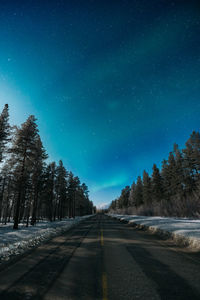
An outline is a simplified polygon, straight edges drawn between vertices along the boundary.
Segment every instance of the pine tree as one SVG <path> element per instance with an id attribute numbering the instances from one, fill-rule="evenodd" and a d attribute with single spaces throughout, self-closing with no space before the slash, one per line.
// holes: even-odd
<path id="1" fill-rule="evenodd" d="M 138 176 L 136 184 L 133 198 L 134 200 L 134 205 L 137 207 L 141 206 L 143 203 L 143 185 L 142 181 L 141 176 Z"/>
<path id="2" fill-rule="evenodd" d="M 174 196 L 178 194 L 181 195 L 183 194 L 183 179 L 184 181 L 183 172 L 183 168 L 182 164 L 183 162 L 182 157 L 177 145 L 175 143 L 174 148 L 174 150 L 175 156 L 171 151 L 168 158 L 167 169 L 166 168 L 167 173 L 167 179 L 169 183 L 168 190 L 168 195 L 170 196 Z"/>
<path id="3" fill-rule="evenodd" d="M 174 154 L 176 166 L 176 171 L 177 189 L 178 193 L 182 196 L 184 192 L 186 184 L 186 174 L 184 170 L 184 162 L 182 153 L 179 149 L 177 144 L 174 144 Z"/>
<path id="4" fill-rule="evenodd" d="M 131 187 L 127 186 L 123 189 L 122 188 L 121 195 L 119 200 L 121 204 L 122 209 L 123 208 L 128 208 L 129 198 L 130 192 L 130 188 Z"/>
<path id="5" fill-rule="evenodd" d="M 80 188 L 80 192 L 79 193 L 80 197 L 78 203 L 79 211 L 79 215 L 82 216 L 84 212 L 84 210 L 85 202 L 89 200 L 89 191 L 87 185 L 84 183 L 83 183 Z"/>
<path id="6" fill-rule="evenodd" d="M 12 158 L 14 157 L 9 157 L 5 162 L 2 168 L 1 173 L 1 193 L 0 193 L 2 201 L 2 213 L 0 213 L 4 218 L 4 223 L 5 223 L 10 220 L 11 216 L 12 214 L 13 216 L 13 208 L 17 192 L 16 185 L 18 173 L 16 174 L 15 175 L 15 170 L 16 160 Z"/>
<path id="7" fill-rule="evenodd" d="M 79 178 L 70 173 L 70 177 L 61 160 L 57 168 L 55 162 L 46 166 L 44 162 L 47 157 L 40 138 L 35 117 L 31 116 L 19 127 L 15 126 L 13 132 L 12 141 L 10 147 L 6 152 L 7 144 L 11 140 L 9 136 L 10 132 L 10 127 L 8 121 L 8 105 L 5 105 L 4 109 L 0 117 L 0 162 L 4 157 L 4 153 L 8 154 L 4 163 L 1 169 L 0 180 L 0 221 L 5 223 L 13 217 L 14 221 L 14 229 L 17 229 L 19 221 L 25 221 L 28 227 L 30 215 L 31 217 L 31 224 L 34 225 L 37 219 L 45 217 L 52 221 L 57 218 L 61 219 L 69 213 L 70 216 L 81 215 L 93 212 L 93 204 L 89 199 L 89 192 L 86 184 L 81 184 Z"/>
<path id="8" fill-rule="evenodd" d="M 175 158 L 172 152 L 170 152 L 168 159 L 168 168 L 170 183 L 170 192 L 169 190 L 170 195 L 175 195 L 177 192 L 177 171 Z"/>
<path id="9" fill-rule="evenodd" d="M 156 165 L 155 163 L 153 166 L 152 183 L 152 190 L 153 200 L 157 202 L 161 201 L 163 197 L 163 193 L 162 178 L 160 174 L 159 170 Z"/>
<path id="10" fill-rule="evenodd" d="M 29 171 L 28 169 L 32 167 L 34 158 L 35 159 L 34 155 L 36 148 L 36 140 L 38 136 L 38 131 L 35 117 L 31 115 L 26 122 L 21 125 L 21 129 L 16 127 L 16 131 L 12 146 L 8 151 L 15 157 L 17 166 L 18 174 L 18 193 L 15 205 L 14 220 L 14 224 L 13 228 L 18 229 L 19 218 L 20 214 L 20 208 L 22 200 L 22 196 L 24 198 L 25 194 L 26 184 L 26 176 Z"/>
<path id="11" fill-rule="evenodd" d="M 128 198 L 129 205 L 127 206 L 132 207 L 134 206 L 134 194 L 136 185 L 134 181 L 131 186 L 130 192 L 129 195 L 129 200 Z"/>
<path id="12" fill-rule="evenodd" d="M 33 197 L 32 212 L 31 225 L 34 225 L 36 222 L 36 217 L 38 206 L 39 192 L 40 194 L 41 189 L 42 185 L 41 187 L 42 178 L 41 177 L 43 176 L 44 160 L 48 157 L 44 148 L 41 140 L 39 134 L 36 138 L 35 142 L 34 157 L 33 163 L 32 174 L 31 178 L 33 190 Z"/>
<path id="13" fill-rule="evenodd" d="M 73 186 L 72 184 L 73 190 L 72 206 L 72 216 L 74 219 L 77 214 L 77 197 L 79 192 L 80 186 L 80 180 L 78 176 L 75 176 L 73 179 Z M 88 203 L 88 201 L 86 204 L 87 207 Z"/>
<path id="14" fill-rule="evenodd" d="M 67 178 L 67 172 L 63 164 L 62 159 L 61 161 L 60 159 L 59 164 L 56 170 L 57 175 L 55 185 L 56 194 L 57 204 L 56 202 L 57 210 L 57 217 L 61 220 L 64 216 L 64 215 L 67 211 L 66 204 Z"/>
<path id="15" fill-rule="evenodd" d="M 170 185 L 171 187 L 171 182 L 169 168 L 168 161 L 164 159 L 162 162 L 162 167 L 161 174 L 163 181 L 162 179 L 163 193 L 164 199 L 169 200 L 170 200 L 171 194 Z"/>
<path id="16" fill-rule="evenodd" d="M 46 169 L 44 173 L 44 191 L 43 196 L 45 200 L 46 215 L 51 223 L 53 221 L 55 202 L 55 189 L 56 171 L 56 164 L 57 163 L 53 162 L 49 164 L 48 164 Z"/>
<path id="17" fill-rule="evenodd" d="M 195 181 L 199 179 L 200 169 L 200 133 L 198 132 L 193 131 L 190 137 L 187 141 L 186 143 L 186 147 L 183 151 L 184 167 L 186 174 L 186 183 L 187 189 L 190 193 L 194 188 L 195 190 Z"/>
<path id="18" fill-rule="evenodd" d="M 117 199 L 116 199 L 112 201 L 109 207 L 109 211 L 112 210 L 112 211 L 116 211 L 117 207 Z"/>
<path id="19" fill-rule="evenodd" d="M 144 169 L 143 176 L 143 200 L 144 204 L 149 205 L 152 203 L 152 199 L 151 192 L 152 192 L 151 187 L 151 179 L 147 172 Z"/>
<path id="20" fill-rule="evenodd" d="M 75 194 L 75 189 L 76 189 L 74 180 L 74 176 L 72 172 L 70 172 L 68 178 L 67 191 L 68 207 L 68 214 L 69 218 L 74 217 L 74 210 Z"/>

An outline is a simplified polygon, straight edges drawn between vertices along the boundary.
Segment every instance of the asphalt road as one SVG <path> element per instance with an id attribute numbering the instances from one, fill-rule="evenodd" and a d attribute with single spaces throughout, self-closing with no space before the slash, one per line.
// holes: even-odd
<path id="1" fill-rule="evenodd" d="M 195 253 L 176 246 L 172 242 L 162 240 L 146 232 L 136 229 L 104 215 L 95 215 L 64 234 L 55 238 L 33 250 L 7 263 L 0 266 L 0 300 L 31 299 L 43 299 L 47 300 L 66 299 L 93 299 L 111 300 L 146 299 L 188 299 L 193 300 L 200 299 L 200 253 Z"/>

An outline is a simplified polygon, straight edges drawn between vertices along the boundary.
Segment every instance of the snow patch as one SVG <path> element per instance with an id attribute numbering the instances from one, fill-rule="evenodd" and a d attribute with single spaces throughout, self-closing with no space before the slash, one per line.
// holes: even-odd
<path id="1" fill-rule="evenodd" d="M 179 245 L 186 246 L 191 248 L 200 249 L 200 220 L 184 218 L 177 218 L 157 217 L 153 217 L 133 215 L 128 215 L 108 214 L 108 216 L 118 219 L 123 222 L 125 222 L 132 226 L 135 226 L 141 229 L 146 229 L 152 233 L 171 238 Z"/>
<path id="2" fill-rule="evenodd" d="M 72 219 L 67 218 L 62 221 L 49 222 L 45 221 L 40 222 L 35 226 L 25 227 L 25 224 L 19 224 L 19 230 L 13 230 L 13 224 L 11 223 L 4 225 L 0 225 L 0 261 L 7 260 L 12 256 L 20 254 L 31 248 L 35 247 L 47 240 L 68 230 L 72 227 L 79 223 L 83 220 L 92 216 L 91 214 L 87 216 L 79 217 Z"/>

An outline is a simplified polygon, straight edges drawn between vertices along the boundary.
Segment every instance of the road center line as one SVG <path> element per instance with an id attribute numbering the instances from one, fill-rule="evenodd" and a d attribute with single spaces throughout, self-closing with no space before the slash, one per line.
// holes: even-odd
<path id="1" fill-rule="evenodd" d="M 102 282 L 103 296 L 103 300 L 108 300 L 107 295 L 107 277 L 105 271 L 102 275 Z"/>
<path id="2" fill-rule="evenodd" d="M 103 300 L 108 300 L 107 293 L 107 276 L 105 272 L 103 272 L 102 275 L 102 288 L 103 296 Z M 101 240 L 100 238 L 101 242 L 101 245 L 103 248 L 104 244 L 103 229 L 101 229 Z"/>
<path id="3" fill-rule="evenodd" d="M 104 244 L 103 234 L 103 230 L 101 228 L 101 246 L 105 245 Z"/>

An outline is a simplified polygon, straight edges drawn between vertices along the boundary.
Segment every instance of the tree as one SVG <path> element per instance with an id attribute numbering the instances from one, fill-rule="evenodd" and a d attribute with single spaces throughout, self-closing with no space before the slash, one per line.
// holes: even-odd
<path id="1" fill-rule="evenodd" d="M 149 205 L 152 203 L 151 188 L 151 179 L 147 172 L 144 169 L 143 176 L 143 200 L 144 204 Z"/>
<path id="2" fill-rule="evenodd" d="M 135 206 L 134 205 L 134 194 L 136 185 L 134 181 L 131 186 L 130 193 L 129 194 L 129 198 L 128 203 L 129 201 L 129 207 Z"/>
<path id="3" fill-rule="evenodd" d="M 41 140 L 39 136 L 39 134 L 36 138 L 35 143 L 34 153 L 34 157 L 32 169 L 32 173 L 31 180 L 32 178 L 33 196 L 33 201 L 32 214 L 31 225 L 34 225 L 36 222 L 36 217 L 38 205 L 39 193 L 41 192 L 42 184 L 41 186 L 43 173 L 44 164 L 44 160 L 48 157 L 44 148 Z"/>
<path id="4" fill-rule="evenodd" d="M 142 181 L 141 176 L 138 176 L 135 188 L 133 197 L 134 201 L 134 205 L 137 207 L 138 207 L 143 204 L 143 185 Z"/>
<path id="5" fill-rule="evenodd" d="M 56 171 L 56 164 L 57 163 L 53 162 L 49 164 L 48 164 L 45 171 L 44 172 L 44 190 L 43 195 L 45 202 L 45 208 L 46 214 L 50 222 L 54 221 L 53 220 L 55 203 L 55 189 Z"/>
<path id="6" fill-rule="evenodd" d="M 163 180 L 162 183 L 163 191 L 163 195 L 166 200 L 170 200 L 171 194 L 170 185 L 171 187 L 171 182 L 169 168 L 168 161 L 164 159 L 162 162 L 162 166 L 161 175 Z"/>
<path id="7" fill-rule="evenodd" d="M 77 212 L 78 208 L 78 196 L 80 193 L 81 188 L 80 185 L 80 180 L 78 176 L 75 176 L 73 179 L 73 185 L 72 183 L 73 190 L 72 188 L 73 193 L 72 204 L 72 217 L 75 218 L 75 216 L 79 213 Z M 88 205 L 88 201 L 85 206 L 86 208 Z"/>
<path id="8" fill-rule="evenodd" d="M 42 144 L 36 122 L 36 118 L 32 115 L 19 127 L 13 127 L 12 136 L 12 141 L 10 138 L 10 127 L 8 121 L 9 116 L 7 103 L 0 115 L 0 162 L 3 160 L 5 152 L 7 154 L 3 166 L 1 167 L 0 180 L 0 221 L 5 223 L 13 217 L 14 221 L 14 229 L 18 229 L 18 222 L 24 221 L 28 227 L 30 216 L 32 225 L 36 225 L 36 220 L 44 217 L 52 221 L 57 218 L 61 219 L 69 214 L 70 216 L 81 215 L 93 212 L 93 204 L 89 199 L 89 192 L 86 184 L 81 184 L 79 178 L 71 173 L 69 175 L 60 159 L 58 167 L 54 161 L 48 165 L 44 164 L 47 157 L 46 152 Z"/>
<path id="9" fill-rule="evenodd" d="M 176 166 L 176 171 L 177 187 L 178 193 L 182 196 L 185 190 L 186 184 L 186 172 L 184 170 L 184 164 L 183 155 L 181 151 L 179 149 L 177 144 L 174 144 L 174 154 Z"/>
<path id="10" fill-rule="evenodd" d="M 57 216 L 60 220 L 64 217 L 64 213 L 66 213 L 66 198 L 67 180 L 67 172 L 63 164 L 62 160 L 60 160 L 59 163 L 58 167 L 56 169 L 56 174 L 57 174 L 55 183 L 56 199 L 57 199 L 56 204 L 57 212 Z"/>
<path id="11" fill-rule="evenodd" d="M 82 216 L 84 212 L 85 203 L 89 201 L 89 191 L 87 186 L 84 182 L 80 187 L 79 192 L 79 199 L 77 204 L 79 208 L 79 215 Z"/>
<path id="12" fill-rule="evenodd" d="M 69 218 L 74 217 L 74 209 L 75 195 L 76 197 L 75 192 L 76 187 L 75 185 L 74 176 L 72 172 L 70 172 L 68 178 L 67 191 L 68 205 L 69 203 L 68 208 L 68 216 L 71 217 Z"/>
<path id="13" fill-rule="evenodd" d="M 119 204 L 121 208 L 128 208 L 129 198 L 130 191 L 130 187 L 128 186 L 127 186 L 123 189 L 122 189 L 121 193 L 121 197 L 120 195 L 118 202 L 119 200 Z"/>
<path id="14" fill-rule="evenodd" d="M 17 192 L 16 185 L 18 173 L 17 175 L 15 171 L 16 165 L 16 161 L 14 157 L 8 157 L 5 162 L 1 170 L 0 183 L 0 191 L 1 189 L 0 195 L 1 203 L 0 216 L 1 214 L 3 218 L 4 216 L 4 223 L 6 223 L 8 218 L 9 221 L 13 212 L 14 203 L 15 201 Z"/>
<path id="15" fill-rule="evenodd" d="M 18 174 L 17 191 L 18 193 L 15 205 L 14 220 L 14 224 L 13 228 L 18 229 L 21 202 L 23 197 L 25 196 L 27 174 L 29 173 L 33 165 L 35 157 L 36 145 L 36 141 L 38 137 L 38 131 L 36 122 L 36 118 L 32 115 L 30 115 L 26 122 L 22 124 L 20 128 L 15 127 L 15 138 L 13 139 L 12 146 L 8 151 L 15 157 L 16 165 L 17 165 L 16 169 Z"/>
<path id="16" fill-rule="evenodd" d="M 169 194 L 171 195 L 175 195 L 177 193 L 177 189 L 178 183 L 176 163 L 175 158 L 172 152 L 169 153 L 168 162 L 168 166 L 169 180 L 170 184 L 169 189 Z"/>
<path id="17" fill-rule="evenodd" d="M 178 194 L 181 195 L 183 194 L 183 183 L 184 179 L 183 170 L 183 162 L 182 157 L 177 145 L 175 143 L 174 148 L 174 155 L 171 151 L 169 154 L 168 160 L 165 172 L 163 172 L 163 174 L 165 177 L 165 179 L 168 183 L 168 188 L 167 193 L 169 196 L 174 196 Z"/>
<path id="18" fill-rule="evenodd" d="M 117 208 L 117 199 L 116 199 L 112 201 L 109 207 L 109 211 L 112 210 L 110 211 L 115 211 Z"/>
<path id="19" fill-rule="evenodd" d="M 183 149 L 183 153 L 184 167 L 186 175 L 186 187 L 189 192 L 190 192 L 195 189 L 195 181 L 199 180 L 200 168 L 200 133 L 198 132 L 193 131 L 186 143 L 186 147 L 187 148 Z"/>
<path id="20" fill-rule="evenodd" d="M 153 166 L 152 183 L 152 190 L 153 200 L 157 202 L 161 201 L 161 200 L 163 197 L 163 193 L 162 178 L 160 174 L 159 170 L 156 165 L 155 163 Z"/>

